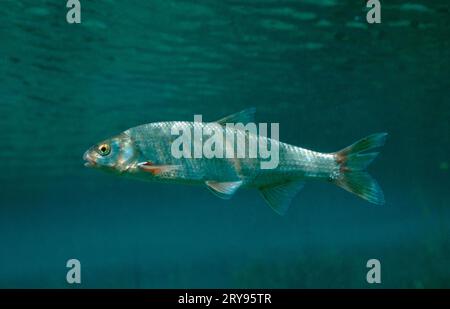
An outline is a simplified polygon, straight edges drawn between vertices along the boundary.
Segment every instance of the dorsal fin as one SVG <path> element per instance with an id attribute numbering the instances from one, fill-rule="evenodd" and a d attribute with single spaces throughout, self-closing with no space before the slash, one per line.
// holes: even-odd
<path id="1" fill-rule="evenodd" d="M 256 110 L 256 108 L 252 107 L 247 109 L 246 109 L 218 120 L 216 122 L 223 126 L 227 123 L 241 123 L 245 125 L 246 124 L 252 122 L 254 122 L 254 118 Z"/>
<path id="2" fill-rule="evenodd" d="M 205 182 L 208 188 L 211 191 L 219 197 L 223 199 L 230 199 L 237 190 L 242 184 L 242 181 L 227 182 L 207 181 Z"/>
<path id="3" fill-rule="evenodd" d="M 294 197 L 302 188 L 304 184 L 302 181 L 291 181 L 283 183 L 264 187 L 260 187 L 260 191 L 266 201 L 274 211 L 281 215 L 284 215 L 288 209 L 290 203 Z"/>

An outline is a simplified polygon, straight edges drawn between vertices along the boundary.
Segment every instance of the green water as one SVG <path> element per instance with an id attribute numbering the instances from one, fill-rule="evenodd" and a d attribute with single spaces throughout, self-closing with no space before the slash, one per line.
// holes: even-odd
<path id="1" fill-rule="evenodd" d="M 66 282 L 66 261 L 72 258 L 81 260 L 82 287 L 159 288 L 267 287 L 276 288 L 411 288 L 450 287 L 450 249 L 449 168 L 450 21 L 448 1 L 382 1 L 382 24 L 367 25 L 364 1 L 311 0 L 191 1 L 186 0 L 110 1 L 81 0 L 82 24 L 67 24 L 65 1 L 1 1 L 0 25 L 0 287 L 74 287 Z M 322 152 L 333 152 L 372 132 L 389 132 L 389 138 L 370 170 L 385 192 L 386 205 L 377 207 L 327 183 L 308 183 L 293 202 L 286 216 L 280 217 L 271 210 L 256 191 L 240 191 L 229 201 L 220 200 L 203 187 L 146 183 L 105 174 L 83 166 L 82 153 L 95 142 L 142 123 L 169 120 L 192 120 L 194 114 L 202 114 L 204 120 L 213 120 L 255 105 L 259 122 L 279 122 L 281 141 Z M 382 284 L 370 286 L 366 281 L 366 261 L 372 258 L 380 259 Z"/>

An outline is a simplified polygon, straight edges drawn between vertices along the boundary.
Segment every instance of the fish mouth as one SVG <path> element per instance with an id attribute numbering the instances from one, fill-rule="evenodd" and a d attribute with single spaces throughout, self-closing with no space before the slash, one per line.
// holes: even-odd
<path id="1" fill-rule="evenodd" d="M 84 163 L 84 166 L 89 167 L 94 167 L 96 166 L 96 162 L 95 162 L 94 158 L 91 157 L 89 153 L 89 151 L 86 151 L 83 156 L 83 160 L 87 162 Z"/>

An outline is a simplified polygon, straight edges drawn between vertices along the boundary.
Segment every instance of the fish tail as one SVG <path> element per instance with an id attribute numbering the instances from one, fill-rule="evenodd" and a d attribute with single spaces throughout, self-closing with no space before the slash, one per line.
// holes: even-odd
<path id="1" fill-rule="evenodd" d="M 342 188 L 374 204 L 381 205 L 385 203 L 384 195 L 382 190 L 374 178 L 371 177 L 365 170 L 370 163 L 375 159 L 379 152 L 365 152 L 384 145 L 386 139 L 387 133 L 376 133 L 366 137 L 343 149 L 334 153 L 335 159 L 339 166 L 339 172 L 331 177 L 331 181 Z"/>

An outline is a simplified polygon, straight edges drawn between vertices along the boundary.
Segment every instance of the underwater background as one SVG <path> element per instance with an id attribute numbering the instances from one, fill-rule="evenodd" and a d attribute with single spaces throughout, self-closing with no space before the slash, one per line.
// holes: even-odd
<path id="1" fill-rule="evenodd" d="M 178 0 L 120 1 L 81 0 L 81 24 L 66 23 L 66 1 L 25 1 L 1 0 L 0 38 L 0 288 L 417 288 L 450 287 L 449 131 L 450 107 L 450 13 L 448 1 L 382 1 L 382 24 L 367 24 L 365 1 L 313 0 L 261 0 L 199 1 Z M 219 199 L 200 186 L 168 185 L 127 179 L 83 167 L 82 153 L 96 142 L 142 123 L 170 120 L 193 120 L 193 114 L 202 114 L 205 121 L 216 119 L 252 106 L 257 108 L 257 122 L 280 122 L 280 141 L 323 152 L 333 152 L 373 132 L 389 132 L 388 140 L 369 170 L 384 190 L 386 205 L 375 206 L 331 184 L 309 182 L 293 201 L 286 216 L 279 216 L 269 208 L 256 190 L 241 190 L 229 201 Z M 73 257 L 81 261 L 81 286 L 66 283 L 66 262 Z M 373 257 L 381 262 L 381 284 L 366 283 L 366 262 Z"/>

